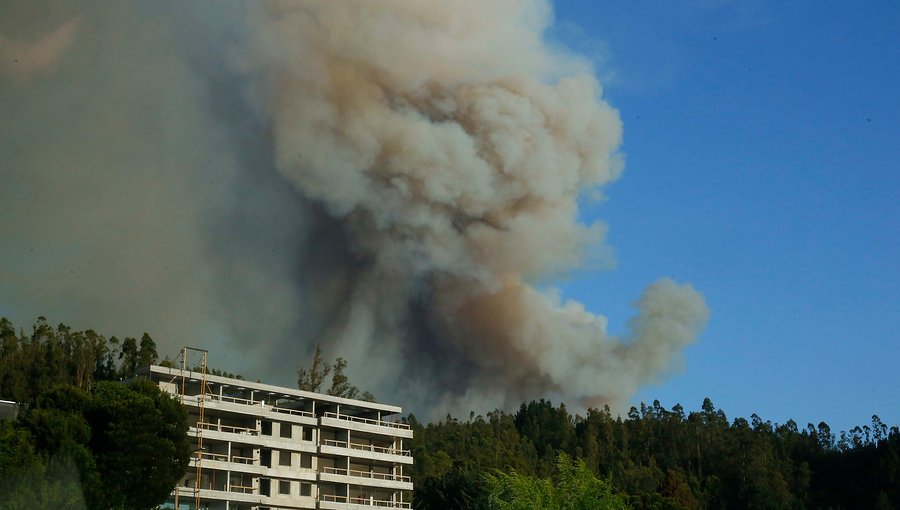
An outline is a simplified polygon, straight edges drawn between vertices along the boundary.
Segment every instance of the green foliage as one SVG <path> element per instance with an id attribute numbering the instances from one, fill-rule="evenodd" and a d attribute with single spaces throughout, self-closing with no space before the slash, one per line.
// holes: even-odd
<path id="1" fill-rule="evenodd" d="M 374 402 L 374 396 L 368 391 L 363 392 L 356 386 L 351 384 L 348 377 L 345 373 L 348 363 L 344 358 L 338 357 L 333 364 L 324 359 L 321 352 L 321 345 L 317 344 L 312 363 L 309 369 L 302 367 L 298 368 L 298 388 L 302 390 L 321 393 L 324 383 L 331 374 L 331 386 L 324 392 L 329 395 Z"/>
<path id="2" fill-rule="evenodd" d="M 136 380 L 127 386 L 110 382 L 97 383 L 94 392 L 95 398 L 88 414 L 93 431 L 90 446 L 103 482 L 102 493 L 92 495 L 97 508 L 149 508 L 165 500 L 186 469 L 191 451 L 191 445 L 187 437 L 187 414 L 177 401 L 160 391 L 155 384 L 146 380 Z"/>
<path id="3" fill-rule="evenodd" d="M 207 368 L 207 374 L 211 375 L 218 376 L 235 379 L 244 380 L 244 376 L 236 373 L 232 373 L 221 369 L 213 368 Z M 199 366 L 193 371 L 200 371 Z"/>
<path id="4" fill-rule="evenodd" d="M 332 369 L 331 365 L 322 358 L 321 346 L 317 343 L 311 367 L 307 369 L 303 367 L 298 368 L 298 388 L 302 390 L 313 392 L 321 392 L 321 387 Z"/>
<path id="5" fill-rule="evenodd" d="M 900 508 L 900 431 L 873 416 L 871 423 L 836 435 L 824 422 L 801 429 L 796 423 L 772 424 L 755 415 L 731 421 L 706 398 L 698 411 L 688 413 L 679 405 L 667 410 L 658 403 L 631 408 L 625 417 L 613 416 L 609 409 L 589 409 L 583 417 L 545 400 L 524 403 L 515 414 L 496 411 L 464 421 L 451 417 L 424 426 L 411 415 L 406 419 L 412 429 L 414 509 L 559 508 L 605 508 L 596 501 L 610 501 L 619 509 L 626 501 L 635 510 L 849 508 Z M 156 362 L 158 353 L 151 337 L 108 339 L 91 330 L 77 332 L 61 324 L 54 328 L 40 317 L 29 333 L 17 331 L 7 319 L 0 319 L 0 398 L 24 403 L 18 421 L 0 420 L 0 509 L 96 509 L 149 508 L 164 500 L 184 472 L 190 451 L 184 409 L 148 381 L 136 380 L 127 385 L 109 382 L 132 378 L 139 366 Z M 330 379 L 329 394 L 354 398 L 372 398 L 349 382 L 343 357 L 327 363 L 317 345 L 311 368 L 298 370 L 299 388 L 319 392 Z"/>
<path id="6" fill-rule="evenodd" d="M 461 421 L 450 416 L 434 424 L 422 425 L 411 415 L 407 420 L 414 430 L 412 475 L 415 486 L 414 505 L 418 510 L 443 508 L 482 509 L 487 493 L 483 473 L 511 473 L 533 484 L 521 489 L 539 500 L 545 486 L 534 480 L 546 479 L 559 470 L 555 461 L 548 470 L 548 456 L 562 452 L 582 462 L 585 468 L 628 496 L 628 501 L 634 509 L 762 509 L 892 507 L 900 508 L 900 429 L 887 427 L 875 416 L 870 426 L 857 427 L 836 439 L 825 423 L 801 429 L 792 420 L 782 425 L 769 423 L 756 416 L 731 421 L 706 398 L 699 411 L 688 413 L 679 405 L 667 410 L 658 403 L 632 408 L 626 417 L 613 416 L 609 409 L 591 409 L 583 416 L 570 416 L 564 406 L 555 407 L 547 401 L 525 402 L 514 416 L 498 411 Z"/>
<path id="7" fill-rule="evenodd" d="M 539 460 L 538 474 L 545 476 L 549 475 L 556 466 L 558 451 L 571 451 L 574 444 L 574 418 L 568 414 L 563 404 L 557 410 L 550 401 L 543 399 L 522 404 L 514 419 L 516 428 L 521 436 L 531 442 L 536 449 Z"/>
<path id="8" fill-rule="evenodd" d="M 108 340 L 92 331 L 74 332 L 64 325 L 52 328 L 40 317 L 30 335 L 16 331 L 7 319 L 0 320 L 0 398 L 15 400 L 24 404 L 17 421 L 0 420 L 0 510 L 35 509 L 147 509 L 162 503 L 185 472 L 192 446 L 187 436 L 187 413 L 178 402 L 162 392 L 150 381 L 138 379 L 126 385 L 111 380 L 134 376 L 136 366 L 156 362 L 156 346 L 146 333 L 139 342 L 127 338 L 119 351 L 116 338 Z"/>
<path id="9" fill-rule="evenodd" d="M 417 509 L 441 508 L 454 509 L 488 509 L 488 495 L 484 479 L 478 472 L 461 470 L 456 468 L 451 468 L 442 476 L 425 480 L 422 487 L 416 489 L 414 496 L 413 506 Z"/>
<path id="10" fill-rule="evenodd" d="M 126 337 L 122 343 L 121 350 L 119 354 L 119 358 L 121 363 L 121 369 L 120 373 L 122 378 L 128 379 L 134 377 L 138 363 L 138 350 L 137 341 L 131 337 Z"/>
<path id="11" fill-rule="evenodd" d="M 106 381 L 95 384 L 91 394 L 69 385 L 58 386 L 39 396 L 33 407 L 28 409 L 14 422 L 0 420 L 0 479 L 6 480 L 5 492 L 11 496 L 0 502 L 0 509 L 35 508 L 147 509 L 162 503 L 185 471 L 192 446 L 187 436 L 187 414 L 180 404 L 147 380 L 136 380 L 127 385 Z"/>
<path id="12" fill-rule="evenodd" d="M 10 321 L 0 317 L 0 399 L 11 400 L 29 405 L 39 396 L 59 384 L 67 384 L 83 390 L 89 390 L 95 381 L 128 379 L 134 377 L 137 368 L 154 363 L 158 360 L 155 342 L 145 333 L 138 344 L 138 340 L 128 337 L 121 344 L 115 336 L 108 339 L 92 330 L 74 331 L 61 323 L 55 328 L 50 326 L 45 318 L 41 317 L 33 325 L 31 334 L 16 330 Z"/>
<path id="13" fill-rule="evenodd" d="M 0 420 L 0 510 L 82 510 L 86 508 L 82 492 L 78 469 L 72 460 L 63 456 L 53 456 L 44 460 L 34 452 L 28 433 L 20 429 L 15 429 L 9 421 Z"/>
<path id="14" fill-rule="evenodd" d="M 158 355 L 155 342 L 152 339 L 149 334 L 145 332 L 141 338 L 137 355 L 137 366 L 141 367 L 156 364 L 158 360 Z"/>
<path id="15" fill-rule="evenodd" d="M 494 475 L 489 474 L 485 476 L 488 493 L 488 508 L 492 510 L 556 510 L 560 508 L 558 498 L 554 487 L 550 480 L 520 475 L 514 470 L 507 473 L 497 471 Z"/>
<path id="16" fill-rule="evenodd" d="M 597 478 L 581 459 L 574 461 L 566 454 L 560 453 L 557 458 L 557 465 L 554 479 L 545 479 L 522 475 L 513 470 L 508 472 L 496 471 L 485 476 L 488 494 L 488 509 L 495 510 L 616 510 L 630 508 L 624 498 L 615 492 L 611 483 Z"/>

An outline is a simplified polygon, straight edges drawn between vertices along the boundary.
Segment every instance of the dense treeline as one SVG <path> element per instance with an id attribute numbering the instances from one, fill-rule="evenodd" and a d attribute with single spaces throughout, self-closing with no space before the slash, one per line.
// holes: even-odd
<path id="1" fill-rule="evenodd" d="M 120 342 L 114 337 L 108 339 L 92 331 L 76 332 L 63 325 L 53 328 L 41 317 L 29 333 L 17 332 L 8 320 L 0 318 L 0 399 L 17 401 L 23 406 L 17 420 L 0 420 L 0 510 L 37 509 L 149 509 L 163 502 L 186 470 L 192 445 L 187 436 L 187 414 L 180 404 L 148 380 L 135 380 L 126 385 L 117 381 L 133 378 L 137 367 L 157 361 L 156 346 L 147 333 L 139 340 L 129 337 Z"/>
<path id="2" fill-rule="evenodd" d="M 590 410 L 586 416 L 572 416 L 563 405 L 556 407 L 544 400 L 523 404 L 515 415 L 497 411 L 464 422 L 449 416 L 436 424 L 422 425 L 410 416 L 413 427 L 415 502 L 416 509 L 461 508 L 486 508 L 485 474 L 512 468 L 518 473 L 547 478 L 552 472 L 560 452 L 582 459 L 595 474 L 608 478 L 617 489 L 629 495 L 629 502 L 634 509 L 701 509 L 900 508 L 900 433 L 896 427 L 889 428 L 875 415 L 871 424 L 835 435 L 825 423 L 800 429 L 793 421 L 778 426 L 753 415 L 749 421 L 741 417 L 731 421 L 707 398 L 699 411 L 686 414 L 680 405 L 665 410 L 659 403 L 632 409 L 625 418 L 614 416 L 607 410 Z"/>
<path id="3" fill-rule="evenodd" d="M 76 331 L 62 324 L 54 328 L 48 324 L 45 318 L 40 317 L 33 326 L 30 334 L 22 330 L 17 332 L 12 323 L 5 318 L 0 318 L 0 398 L 28 404 L 55 385 L 67 384 L 83 390 L 90 389 L 94 381 L 129 379 L 133 377 L 137 368 L 157 362 L 158 356 L 155 343 L 148 334 L 144 333 L 140 340 L 128 336 L 121 341 L 115 337 L 106 338 L 92 330 Z"/>

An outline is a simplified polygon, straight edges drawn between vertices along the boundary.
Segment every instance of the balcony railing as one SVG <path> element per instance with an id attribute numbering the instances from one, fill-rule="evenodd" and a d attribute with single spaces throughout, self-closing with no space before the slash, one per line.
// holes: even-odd
<path id="1" fill-rule="evenodd" d="M 230 461 L 226 454 L 221 454 L 209 452 L 200 452 L 200 457 L 203 459 L 225 462 L 229 462 L 245 464 L 253 464 L 255 460 L 251 457 L 245 457 L 234 455 L 232 455 Z"/>
<path id="2" fill-rule="evenodd" d="M 322 444 L 326 446 L 330 446 L 360 450 L 402 456 L 410 456 L 411 454 L 410 450 L 406 450 L 389 447 L 384 447 L 371 444 L 357 443 L 328 439 L 323 439 Z"/>
<path id="3" fill-rule="evenodd" d="M 222 425 L 214 423 L 202 422 L 197 422 L 196 427 L 200 429 L 223 432 L 238 434 L 255 436 L 259 435 L 259 430 L 255 428 L 251 428 L 235 426 Z"/>
<path id="4" fill-rule="evenodd" d="M 407 509 L 411 508 L 411 504 L 406 502 L 396 502 L 388 500 L 378 500 L 373 498 L 369 498 L 346 496 L 323 494 L 320 494 L 318 498 L 321 501 L 372 506 L 377 507 L 400 508 Z"/>
<path id="5" fill-rule="evenodd" d="M 258 491 L 256 487 L 232 484 L 228 490 L 225 486 L 216 487 L 209 483 L 208 486 L 199 487 L 201 492 L 210 490 L 214 491 L 247 494 L 254 494 Z M 193 484 L 187 487 L 181 486 L 174 488 L 179 494 L 192 495 L 197 495 L 197 490 Z"/>
<path id="6" fill-rule="evenodd" d="M 410 429 L 410 426 L 407 424 L 389 421 L 366 418 L 330 412 L 323 413 L 323 417 L 331 418 L 356 422 L 400 429 Z"/>
<path id="7" fill-rule="evenodd" d="M 228 396 L 212 394 L 206 394 L 204 399 L 215 401 L 225 402 L 251 406 L 263 407 L 266 405 L 264 401 L 260 401 Z M 269 406 L 269 410 L 278 413 L 315 418 L 315 414 L 309 411 L 273 406 Z M 202 397 L 199 395 L 190 395 L 185 398 L 197 401 Z"/>
<path id="8" fill-rule="evenodd" d="M 209 393 L 205 395 L 207 399 L 239 404 L 246 405 L 258 406 L 264 403 L 261 401 L 257 401 L 236 397 L 227 396 L 221 395 L 217 395 L 213 393 Z"/>
<path id="9" fill-rule="evenodd" d="M 411 482 L 410 476 L 396 475 L 388 473 L 381 473 L 366 471 L 347 469 L 328 467 L 321 467 L 320 472 L 325 473 L 372 479 L 397 481 L 404 482 Z"/>
<path id="10" fill-rule="evenodd" d="M 215 461 L 228 462 L 228 456 L 224 454 L 220 454 L 208 452 L 199 452 L 199 457 L 203 459 L 211 460 Z"/>
<path id="11" fill-rule="evenodd" d="M 278 407 L 271 407 L 271 411 L 279 413 L 315 418 L 315 414 L 309 411 Z"/>

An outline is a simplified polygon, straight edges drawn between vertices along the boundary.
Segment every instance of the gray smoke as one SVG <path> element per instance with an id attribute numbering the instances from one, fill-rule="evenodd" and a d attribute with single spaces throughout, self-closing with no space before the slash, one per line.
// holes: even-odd
<path id="1" fill-rule="evenodd" d="M 150 331 L 168 353 L 183 344 L 212 347 L 211 364 L 286 384 L 316 343 L 349 360 L 355 383 L 420 412 L 506 407 L 545 394 L 577 405 L 624 404 L 640 385 L 663 375 L 702 328 L 708 314 L 700 294 L 664 278 L 645 289 L 626 339 L 607 335 L 605 318 L 534 284 L 579 267 L 602 249 L 605 226 L 579 223 L 577 201 L 620 176 L 621 122 L 586 62 L 546 43 L 542 37 L 553 15 L 541 1 L 447 2 L 349 1 L 238 3 L 23 2 L 0 5 L 0 147 L 3 185 L 0 189 L 0 312 L 26 322 L 36 314 L 118 335 Z"/>

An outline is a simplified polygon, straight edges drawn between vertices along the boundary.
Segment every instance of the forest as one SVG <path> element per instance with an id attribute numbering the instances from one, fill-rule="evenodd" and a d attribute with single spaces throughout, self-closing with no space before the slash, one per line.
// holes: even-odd
<path id="1" fill-rule="evenodd" d="M 187 467 L 193 444 L 188 437 L 187 413 L 178 402 L 162 392 L 150 380 L 136 380 L 123 384 L 118 381 L 134 378 L 136 367 L 157 362 L 156 345 L 147 333 L 140 338 L 109 339 L 92 331 L 74 331 L 63 325 L 53 328 L 42 317 L 35 323 L 30 334 L 17 330 L 4 317 L 0 322 L 0 399 L 18 402 L 22 408 L 16 420 L 0 420 L 0 510 L 62 509 L 149 509 L 164 501 Z"/>
<path id="2" fill-rule="evenodd" d="M 461 419 L 450 415 L 434 423 L 420 423 L 412 413 L 404 419 L 413 429 L 413 507 L 417 509 L 532 509 L 573 508 L 692 509 L 900 509 L 900 431 L 872 415 L 871 422 L 848 431 L 832 431 L 827 424 L 771 423 L 756 415 L 730 419 L 707 398 L 697 411 L 642 404 L 620 417 L 607 408 L 575 414 L 547 400 L 526 401 L 514 412 L 498 410 Z M 118 383 L 133 377 L 138 366 L 161 363 L 151 336 L 108 338 L 91 330 L 74 331 L 62 324 L 52 328 L 42 317 L 27 332 L 0 318 L 0 399 L 21 402 L 22 409 L 17 420 L 0 420 L 0 503 L 0 509 L 39 508 L 152 508 L 162 502 L 184 471 L 190 452 L 185 413 L 176 402 L 145 381 Z M 318 356 L 310 369 L 299 369 L 298 385 L 320 387 L 326 375 L 338 373 L 328 392 L 364 394 L 349 383 L 343 359 L 330 366 Z M 142 441 L 126 441 L 125 436 L 140 436 Z M 137 455 L 141 463 L 125 462 Z"/>
<path id="3" fill-rule="evenodd" d="M 555 406 L 545 399 L 523 403 L 515 414 L 496 411 L 462 421 L 450 416 L 436 423 L 420 424 L 412 415 L 415 497 L 416 509 L 463 508 L 490 508 L 490 488 L 485 482 L 485 474 L 514 470 L 518 474 L 541 478 L 553 477 L 559 453 L 582 460 L 594 475 L 612 485 L 632 509 L 815 509 L 900 508 L 900 432 L 874 416 L 870 424 L 835 434 L 825 422 L 800 428 L 793 420 L 779 426 L 755 416 L 731 420 L 707 398 L 699 410 L 687 413 L 679 404 L 668 410 L 656 403 L 631 409 L 625 417 L 615 416 L 608 409 L 590 410 L 583 416 L 570 414 L 564 405 Z"/>

